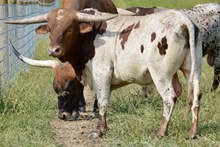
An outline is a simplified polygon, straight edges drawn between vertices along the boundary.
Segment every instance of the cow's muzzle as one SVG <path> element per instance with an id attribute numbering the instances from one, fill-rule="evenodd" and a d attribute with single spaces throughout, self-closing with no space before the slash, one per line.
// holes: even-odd
<path id="1" fill-rule="evenodd" d="M 49 48 L 48 50 L 48 54 L 51 56 L 58 58 L 61 56 L 61 48 L 59 47 L 55 47 L 57 48 Z"/>

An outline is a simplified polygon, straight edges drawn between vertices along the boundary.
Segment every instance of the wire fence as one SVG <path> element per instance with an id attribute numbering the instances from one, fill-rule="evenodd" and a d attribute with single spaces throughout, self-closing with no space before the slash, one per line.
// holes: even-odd
<path id="1" fill-rule="evenodd" d="M 4 24 L 4 20 L 5 21 L 12 19 L 17 19 L 26 18 L 45 13 L 55 8 L 59 8 L 59 4 L 58 0 L 55 0 L 50 3 L 44 4 L 43 1 L 38 1 L 41 3 L 37 3 L 25 5 L 21 5 L 9 4 L 11 5 L 4 4 L 0 5 L 0 90 L 8 86 L 9 82 L 10 81 L 16 78 L 19 72 L 27 69 L 28 65 L 21 62 L 18 62 L 18 58 L 13 54 L 11 46 L 9 42 L 9 40 L 11 40 L 13 44 L 17 48 L 19 52 L 28 57 L 33 57 L 35 51 L 35 47 L 36 43 L 38 37 L 35 32 L 36 25 L 10 25 Z"/>

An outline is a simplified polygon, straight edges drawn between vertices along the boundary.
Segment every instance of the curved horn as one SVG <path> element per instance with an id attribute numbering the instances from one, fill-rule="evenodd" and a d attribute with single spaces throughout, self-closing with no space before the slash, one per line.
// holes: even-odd
<path id="1" fill-rule="evenodd" d="M 31 24 L 40 23 L 47 22 L 47 17 L 48 13 L 44 14 L 43 14 L 36 16 L 28 18 L 26 18 L 18 20 L 12 20 L 6 21 L 3 23 L 12 24 L 22 24 L 20 25 L 27 24 Z"/>
<path id="2" fill-rule="evenodd" d="M 77 12 L 76 15 L 78 17 L 78 21 L 81 22 L 87 22 L 102 21 L 106 21 L 114 18 L 118 16 L 118 14 L 112 14 L 108 13 L 100 12 L 96 10 L 94 15 L 83 13 Z"/>
<path id="3" fill-rule="evenodd" d="M 11 41 L 10 39 L 10 42 L 12 46 L 14 54 L 22 61 L 27 64 L 34 66 L 43 67 L 50 67 L 54 68 L 59 65 L 61 64 L 57 61 L 55 60 L 34 60 L 26 57 L 22 55 L 16 50 Z"/>

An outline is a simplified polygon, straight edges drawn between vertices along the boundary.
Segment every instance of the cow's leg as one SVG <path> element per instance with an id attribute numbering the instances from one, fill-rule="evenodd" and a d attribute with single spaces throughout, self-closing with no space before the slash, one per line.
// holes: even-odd
<path id="1" fill-rule="evenodd" d="M 91 132 L 90 137 L 90 138 L 95 138 L 100 137 L 105 134 L 105 132 L 107 129 L 106 115 L 108 103 L 109 103 L 110 91 L 110 86 L 107 87 L 107 85 L 111 85 L 109 83 L 102 88 L 101 87 L 103 86 L 99 86 L 97 90 L 95 90 L 97 94 L 96 93 L 97 97 L 98 105 L 99 109 L 99 113 L 97 127 L 96 131 Z"/>
<path id="2" fill-rule="evenodd" d="M 199 135 L 198 130 L 198 124 L 199 112 L 200 104 L 200 100 L 202 96 L 201 92 L 200 94 L 199 85 L 199 76 L 201 76 L 196 74 L 194 75 L 192 80 L 189 80 L 188 87 L 188 98 L 190 103 L 189 103 L 191 107 L 192 115 L 192 122 L 191 133 L 191 137 L 192 139 L 196 139 L 198 136 Z"/>
<path id="3" fill-rule="evenodd" d="M 156 82 L 160 84 L 159 86 L 157 85 L 160 94 L 163 99 L 164 110 L 163 113 L 163 117 L 162 121 L 160 125 L 160 128 L 157 134 L 157 137 L 160 138 L 168 135 L 168 126 L 169 122 L 172 112 L 174 106 L 178 96 L 179 96 L 181 92 L 181 87 L 178 78 L 177 74 L 174 74 L 173 78 L 172 78 L 169 80 L 162 82 Z M 165 88 L 162 88 L 163 87 Z"/>
<path id="4" fill-rule="evenodd" d="M 85 99 L 83 94 L 84 86 L 82 86 L 81 88 L 80 86 L 80 91 L 79 96 L 80 100 L 79 98 L 79 111 L 84 112 L 86 112 L 86 104 Z"/>
<path id="5" fill-rule="evenodd" d="M 99 114 L 98 101 L 96 97 L 93 105 L 93 111 L 94 117 L 98 117 Z"/>
<path id="6" fill-rule="evenodd" d="M 64 120 L 66 119 L 66 115 L 71 116 L 71 112 L 69 110 L 69 113 L 66 109 L 65 111 L 64 105 L 65 107 L 66 100 L 64 96 L 60 95 L 58 97 L 58 107 L 59 111 L 58 114 L 58 118 Z"/>
<path id="7" fill-rule="evenodd" d="M 188 102 L 190 109 L 192 112 L 192 121 L 191 134 L 190 134 L 193 139 L 197 138 L 199 134 L 198 131 L 198 122 L 199 114 L 200 100 L 202 95 L 200 91 L 200 86 L 199 88 L 200 82 L 201 66 L 202 66 L 200 62 L 197 63 L 195 68 L 196 70 L 192 75 L 191 70 L 191 62 L 190 57 L 187 58 L 190 60 L 186 60 L 182 66 L 181 69 L 184 75 L 188 82 Z"/>
<path id="8" fill-rule="evenodd" d="M 97 127 L 96 131 L 93 131 L 90 135 L 91 138 L 95 138 L 100 137 L 105 134 L 106 129 L 107 131 L 107 125 L 106 118 L 107 108 L 109 103 L 110 93 L 111 82 L 112 69 L 114 69 L 107 66 L 106 68 L 106 66 L 102 68 L 102 65 L 100 65 L 98 70 L 98 67 L 96 72 L 95 70 L 94 73 L 97 76 L 94 76 L 94 81 L 96 81 L 94 85 L 93 84 L 93 88 L 95 91 L 98 103 L 99 111 L 99 115 L 98 120 Z"/>
<path id="9" fill-rule="evenodd" d="M 218 87 L 220 80 L 220 52 L 218 49 L 215 53 L 214 62 L 214 79 L 212 85 L 211 91 L 215 91 Z"/>
<path id="10" fill-rule="evenodd" d="M 163 100 L 164 111 L 163 112 L 163 117 L 162 121 L 160 125 L 160 128 L 157 134 L 157 137 L 160 138 L 168 135 L 168 126 L 169 122 L 172 112 L 174 106 L 178 95 L 177 95 L 175 91 L 180 91 L 178 90 L 179 89 L 175 90 L 174 85 L 178 85 L 178 87 L 180 87 L 178 84 L 179 84 L 179 82 L 177 74 L 172 75 L 165 75 L 166 72 L 158 72 L 158 70 L 157 69 L 149 68 L 152 78 L 157 89 Z"/>
<path id="11" fill-rule="evenodd" d="M 71 119 L 72 115 L 72 113 L 74 110 L 73 104 L 72 106 L 70 99 L 68 98 L 72 97 L 71 94 L 66 94 L 64 95 L 59 95 L 58 98 L 58 105 L 59 111 L 58 118 L 63 120 L 67 120 Z"/>
<path id="12" fill-rule="evenodd" d="M 188 90 L 191 95 L 192 96 L 188 95 L 191 97 L 193 97 L 192 106 L 191 105 L 192 117 L 192 121 L 191 134 L 191 138 L 193 139 L 197 138 L 199 134 L 198 131 L 198 124 L 199 112 L 200 104 L 200 100 L 202 96 L 202 95 L 199 88 L 200 82 L 200 74 L 195 73 L 193 77 L 192 81 L 193 82 L 189 81 L 189 86 Z"/>

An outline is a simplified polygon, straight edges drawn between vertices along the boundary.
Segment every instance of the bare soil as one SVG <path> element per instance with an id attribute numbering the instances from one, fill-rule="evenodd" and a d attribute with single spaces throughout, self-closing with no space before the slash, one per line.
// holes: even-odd
<path id="1" fill-rule="evenodd" d="M 91 139 L 88 137 L 91 131 L 95 130 L 95 129 L 97 125 L 97 118 L 94 118 L 92 112 L 92 108 L 94 100 L 94 94 L 90 89 L 86 88 L 85 87 L 84 94 L 86 101 L 86 112 L 84 113 L 80 113 L 80 118 L 76 121 L 64 121 L 57 118 L 50 122 L 51 129 L 53 133 L 53 137 L 54 141 L 64 147 L 106 147 L 107 145 L 106 141 L 102 138 L 96 139 Z"/>

